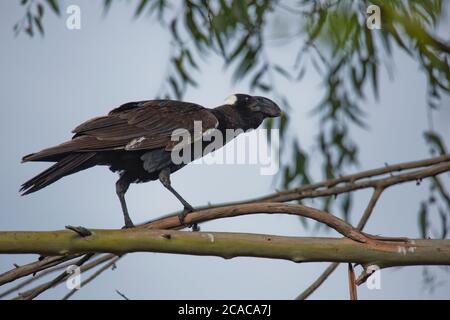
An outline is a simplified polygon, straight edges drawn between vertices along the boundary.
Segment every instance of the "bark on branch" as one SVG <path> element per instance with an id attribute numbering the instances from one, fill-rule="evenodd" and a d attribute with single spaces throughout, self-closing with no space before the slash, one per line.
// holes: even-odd
<path id="1" fill-rule="evenodd" d="M 38 253 L 48 255 L 54 255 L 107 252 L 119 255 L 131 252 L 157 252 L 222 257 L 227 259 L 235 257 L 256 257 L 289 260 L 295 262 L 350 262 L 365 265 L 376 265 L 382 268 L 394 266 L 421 265 L 450 265 L 450 240 L 411 240 L 407 243 L 384 241 L 371 241 L 363 243 L 344 238 L 291 237 L 255 234 L 214 232 L 189 232 L 170 230 L 158 230 L 135 229 L 131 230 L 91 230 L 92 235 L 85 237 L 81 237 L 75 233 L 67 230 L 48 232 L 1 232 L 0 237 L 0 253 Z"/>

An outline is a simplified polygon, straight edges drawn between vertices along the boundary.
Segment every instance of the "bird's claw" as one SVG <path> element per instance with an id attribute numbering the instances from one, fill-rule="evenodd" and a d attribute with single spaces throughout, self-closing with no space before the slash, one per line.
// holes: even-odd
<path id="1" fill-rule="evenodd" d="M 185 225 L 185 217 L 186 217 L 188 213 L 192 212 L 195 210 L 191 207 L 185 206 L 183 210 L 178 215 L 178 219 L 179 217 L 180 224 Z"/>
<path id="2" fill-rule="evenodd" d="M 185 222 L 185 218 L 187 215 L 189 213 L 194 211 L 194 209 L 193 207 L 189 205 L 185 205 L 183 210 L 178 216 L 180 223 L 180 224 L 192 229 L 192 231 L 199 231 L 200 229 L 197 223 L 190 224 L 186 224 Z"/>
<path id="3" fill-rule="evenodd" d="M 132 221 L 128 222 L 120 229 L 128 229 L 133 228 L 136 226 L 131 222 Z"/>

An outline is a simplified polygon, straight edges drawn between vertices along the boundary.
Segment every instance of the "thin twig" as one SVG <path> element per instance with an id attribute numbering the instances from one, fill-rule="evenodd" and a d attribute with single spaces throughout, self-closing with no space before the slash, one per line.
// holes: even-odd
<path id="1" fill-rule="evenodd" d="M 105 271 L 111 269 L 120 258 L 120 256 L 115 256 L 111 261 L 100 268 L 88 278 L 81 283 L 81 287 L 80 289 L 84 287 Z M 79 290 L 77 289 L 72 289 L 71 291 L 62 298 L 62 300 L 67 300 Z"/>
<path id="2" fill-rule="evenodd" d="M 118 294 L 125 300 L 129 300 L 129 299 L 126 295 L 122 293 L 118 290 L 117 289 L 115 290 L 117 294 Z"/>
<path id="3" fill-rule="evenodd" d="M 49 274 L 65 269 L 69 266 L 73 264 L 74 263 L 69 262 L 67 263 L 58 265 L 54 267 L 44 270 L 33 276 L 31 276 L 25 280 L 21 282 L 15 286 L 10 288 L 4 292 L 0 293 L 0 299 L 21 289 L 26 286 L 43 277 L 44 277 Z"/>
<path id="4" fill-rule="evenodd" d="M 67 263 L 59 265 L 53 268 L 45 270 L 39 273 L 35 276 L 31 277 L 14 287 L 9 289 L 6 291 L 0 294 L 0 298 L 19 290 L 24 287 L 41 278 L 47 275 L 60 270 L 65 269 L 69 266 L 75 264 L 72 262 Z M 105 255 L 100 255 L 100 257 L 88 263 L 85 263 L 80 269 L 81 273 L 85 272 L 96 267 L 101 264 L 117 257 L 116 255 L 112 254 L 103 254 Z"/>
<path id="5" fill-rule="evenodd" d="M 433 178 L 436 186 L 447 205 L 450 211 L 450 196 L 446 189 L 445 189 L 444 185 L 439 177 L 435 177 Z"/>
<path id="6" fill-rule="evenodd" d="M 331 263 L 327 268 L 311 285 L 295 298 L 298 300 L 303 300 L 307 298 L 324 283 L 327 278 L 337 269 L 339 263 Z M 377 187 L 374 191 L 367 207 L 366 208 L 364 213 L 357 225 L 357 229 L 361 231 L 363 230 L 373 211 L 377 202 L 381 195 L 384 190 L 385 189 L 381 187 Z"/>
<path id="7" fill-rule="evenodd" d="M 373 265 L 365 266 L 363 264 L 363 271 L 357 279 L 356 278 L 355 284 L 358 286 L 366 282 L 369 277 L 375 272 L 378 270 L 378 267 Z"/>
<path id="8" fill-rule="evenodd" d="M 11 282 L 23 277 L 34 274 L 42 270 L 53 267 L 59 264 L 67 261 L 72 260 L 80 256 L 81 255 L 73 255 L 71 256 L 56 256 L 46 257 L 40 260 L 21 266 L 15 268 L 0 275 L 0 286 L 7 283 Z"/>
<path id="9" fill-rule="evenodd" d="M 68 272 L 64 271 L 64 272 L 54 279 L 53 280 L 43 284 L 31 290 L 27 291 L 23 293 L 19 293 L 18 297 L 15 299 L 24 300 L 31 300 L 33 299 L 45 291 L 57 284 L 67 279 L 70 275 Z M 83 257 L 75 264 L 77 266 L 81 266 L 87 261 L 95 254 L 91 253 L 88 253 L 90 254 L 87 254 Z"/>
<path id="10" fill-rule="evenodd" d="M 326 279 L 330 276 L 339 265 L 339 263 L 334 262 L 336 263 L 331 263 L 321 275 L 306 289 L 296 297 L 296 300 L 304 300 L 310 296 L 317 288 L 321 286 Z"/>
<path id="11" fill-rule="evenodd" d="M 312 219 L 325 224 L 343 235 L 356 241 L 365 242 L 368 238 L 365 236 L 361 237 L 361 233 L 345 221 L 329 213 L 313 208 L 297 204 L 275 203 L 255 203 L 229 206 L 209 209 L 193 212 L 186 216 L 184 222 L 187 224 L 199 223 L 216 219 L 234 217 L 244 215 L 261 213 L 270 214 L 291 214 Z M 164 219 L 140 226 L 137 228 L 162 229 L 173 229 L 180 226 L 178 217 L 168 217 Z"/>
<path id="12" fill-rule="evenodd" d="M 356 279 L 354 269 L 352 265 L 352 263 L 348 263 L 348 276 L 349 290 L 350 300 L 358 300 L 357 296 L 357 292 Z"/>
<path id="13" fill-rule="evenodd" d="M 381 195 L 384 190 L 385 189 L 381 187 L 377 187 L 374 191 L 370 200 L 365 210 L 363 215 L 358 223 L 357 228 L 358 230 L 362 231 L 367 223 Z"/>
<path id="14" fill-rule="evenodd" d="M 361 189 L 382 187 L 386 188 L 393 185 L 425 178 L 439 174 L 443 172 L 450 171 L 450 154 L 434 158 L 385 166 L 383 167 L 341 177 L 303 186 L 285 191 L 278 192 L 264 196 L 242 201 L 237 201 L 197 207 L 197 211 L 222 207 L 227 206 L 253 203 L 260 202 L 287 202 L 295 200 L 331 196 L 343 193 L 346 193 Z M 357 181 L 391 173 L 414 169 L 426 167 L 415 171 L 413 175 L 406 173 L 390 176 L 375 180 L 363 181 L 366 183 L 362 183 L 355 184 Z M 176 216 L 181 212 L 177 211 L 149 221 L 143 224 L 148 224 L 163 220 L 172 216 Z M 345 184 L 340 187 L 332 188 L 340 184 Z M 437 167 L 440 165 L 445 165 L 445 168 Z M 430 171 L 428 167 L 434 169 Z"/>
<path id="15" fill-rule="evenodd" d="M 358 190 L 370 188 L 376 188 L 378 187 L 387 188 L 391 186 L 407 182 L 420 180 L 428 177 L 432 177 L 439 174 L 450 171 L 450 161 L 431 166 L 428 168 L 385 178 L 376 179 L 357 182 L 349 182 L 342 186 L 337 186 L 325 189 L 304 191 L 300 191 L 297 189 L 287 192 L 280 193 L 279 195 L 273 197 L 270 201 L 281 202 L 285 202 L 295 200 L 299 200 L 307 198 L 310 199 L 320 197 L 333 196 L 338 194 L 347 193 Z"/>

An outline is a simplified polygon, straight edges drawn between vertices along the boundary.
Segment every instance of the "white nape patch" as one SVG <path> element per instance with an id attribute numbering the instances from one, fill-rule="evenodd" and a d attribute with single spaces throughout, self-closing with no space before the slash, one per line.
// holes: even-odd
<path id="1" fill-rule="evenodd" d="M 207 233 L 207 235 L 209 239 L 210 242 L 213 243 L 214 243 L 215 239 L 213 234 L 209 233 Z"/>
<path id="2" fill-rule="evenodd" d="M 125 150 L 130 150 L 134 148 L 138 145 L 147 138 L 143 136 L 144 137 L 136 138 L 132 140 L 125 146 Z"/>
<path id="3" fill-rule="evenodd" d="M 226 99 L 224 102 L 224 104 L 229 105 L 233 105 L 237 102 L 237 98 L 236 95 L 232 95 L 227 98 Z"/>

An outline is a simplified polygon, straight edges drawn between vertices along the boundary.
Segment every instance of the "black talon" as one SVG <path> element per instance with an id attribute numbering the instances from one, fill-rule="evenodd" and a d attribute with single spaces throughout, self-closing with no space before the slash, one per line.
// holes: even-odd
<path id="1" fill-rule="evenodd" d="M 180 212 L 178 215 L 179 221 L 181 225 L 185 225 L 184 220 L 186 215 L 184 211 Z"/>
<path id="2" fill-rule="evenodd" d="M 193 207 L 188 204 L 184 206 L 184 210 L 178 214 L 179 220 L 181 225 L 187 225 L 185 224 L 184 220 L 188 213 L 192 212 L 194 211 Z M 186 226 L 190 227 L 190 225 L 188 225 Z"/>
<path id="3" fill-rule="evenodd" d="M 194 210 L 194 208 L 188 204 L 184 207 L 184 210 L 178 214 L 178 219 L 179 217 L 180 224 L 192 229 L 193 232 L 199 231 L 200 229 L 197 223 L 190 224 L 186 224 L 184 220 L 188 213 L 193 212 Z"/>
<path id="4" fill-rule="evenodd" d="M 133 228 L 136 226 L 132 223 L 131 219 L 129 222 L 128 220 L 122 228 L 123 229 L 128 229 Z"/>

